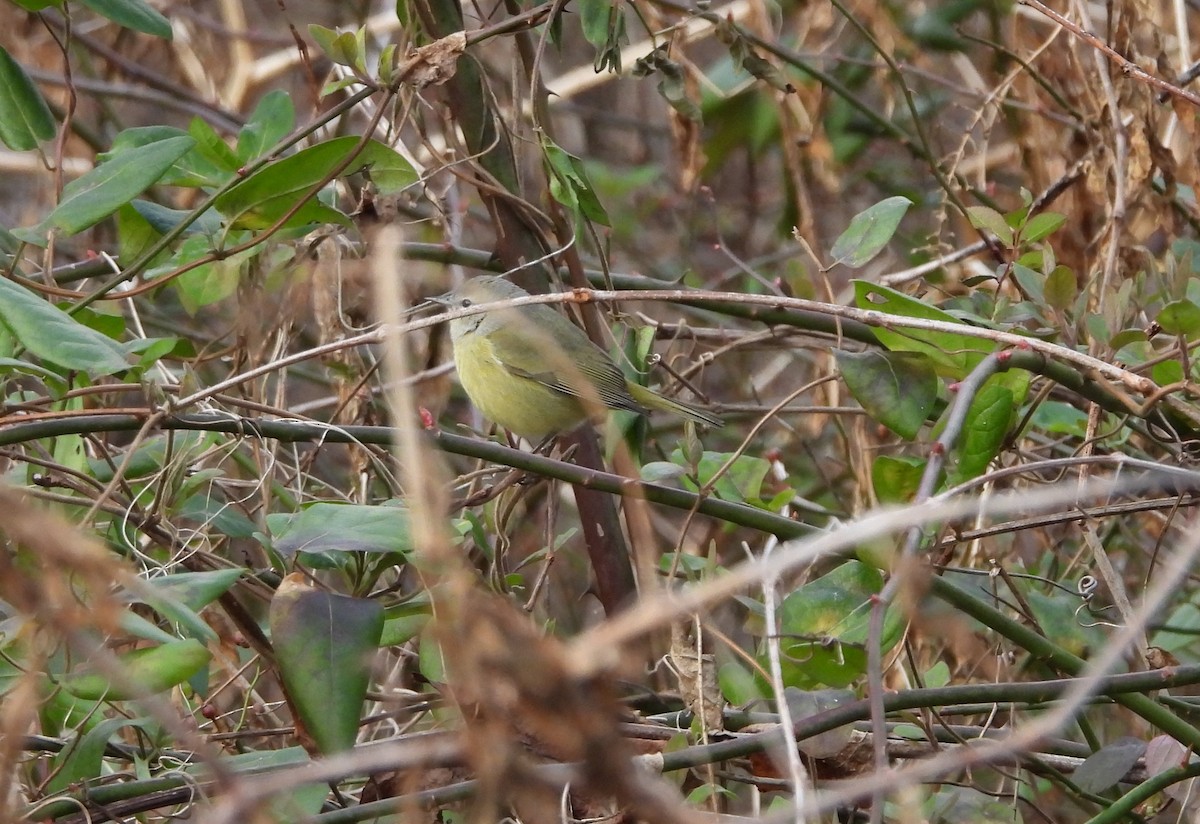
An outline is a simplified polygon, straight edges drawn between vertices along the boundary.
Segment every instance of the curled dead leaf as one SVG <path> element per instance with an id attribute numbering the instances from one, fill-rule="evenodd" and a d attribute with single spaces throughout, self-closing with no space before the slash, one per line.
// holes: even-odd
<path id="1" fill-rule="evenodd" d="M 415 49 L 407 61 L 407 70 L 403 74 L 404 78 L 409 84 L 419 89 L 446 82 L 455 74 L 458 58 L 464 52 L 467 40 L 465 32 L 456 32 L 427 45 Z"/>

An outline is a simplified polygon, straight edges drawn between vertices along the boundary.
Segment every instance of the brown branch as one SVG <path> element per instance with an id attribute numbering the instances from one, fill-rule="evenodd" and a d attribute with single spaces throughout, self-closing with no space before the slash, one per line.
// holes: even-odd
<path id="1" fill-rule="evenodd" d="M 1150 74 L 1114 50 L 1098 37 L 1047 6 L 1039 0 L 1019 0 L 1022 4 L 1037 10 L 1103 54 L 1120 68 L 1122 72 L 1158 89 L 1167 94 L 1186 100 L 1195 106 L 1200 107 L 1200 97 L 1167 81 Z"/>

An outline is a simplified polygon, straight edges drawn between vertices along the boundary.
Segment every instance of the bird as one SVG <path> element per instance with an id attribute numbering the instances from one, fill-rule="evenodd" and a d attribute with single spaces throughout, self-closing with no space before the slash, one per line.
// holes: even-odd
<path id="1" fill-rule="evenodd" d="M 506 307 L 450 320 L 450 330 L 458 379 L 474 405 L 489 420 L 534 443 L 572 430 L 582 423 L 599 419 L 606 409 L 630 411 L 646 417 L 651 409 L 670 412 L 699 424 L 720 428 L 724 422 L 713 414 L 669 398 L 628 380 L 612 358 L 567 318 L 547 305 L 536 304 L 517 307 Z M 527 291 L 501 277 L 488 275 L 471 278 L 450 292 L 431 298 L 427 301 L 454 310 L 530 296 Z"/>

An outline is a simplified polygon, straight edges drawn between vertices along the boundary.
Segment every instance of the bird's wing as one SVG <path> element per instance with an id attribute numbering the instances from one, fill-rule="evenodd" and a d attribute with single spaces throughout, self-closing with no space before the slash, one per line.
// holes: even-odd
<path id="1" fill-rule="evenodd" d="M 600 402 L 610 408 L 627 410 L 645 414 L 646 410 L 629 394 L 624 376 L 602 351 L 588 341 L 589 348 L 582 351 L 577 363 L 572 363 L 562 351 L 538 345 L 537 341 L 510 335 L 505 341 L 505 350 L 500 360 L 506 369 L 515 376 L 535 381 L 551 389 L 587 401 L 596 399 L 585 387 L 591 385 Z"/>

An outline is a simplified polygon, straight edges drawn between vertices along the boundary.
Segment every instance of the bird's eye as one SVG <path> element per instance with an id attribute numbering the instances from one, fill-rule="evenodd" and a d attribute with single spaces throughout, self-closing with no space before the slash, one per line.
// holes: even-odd
<path id="1" fill-rule="evenodd" d="M 468 308 L 472 305 L 472 301 L 468 298 L 462 298 L 461 301 L 461 306 L 464 308 Z"/>

